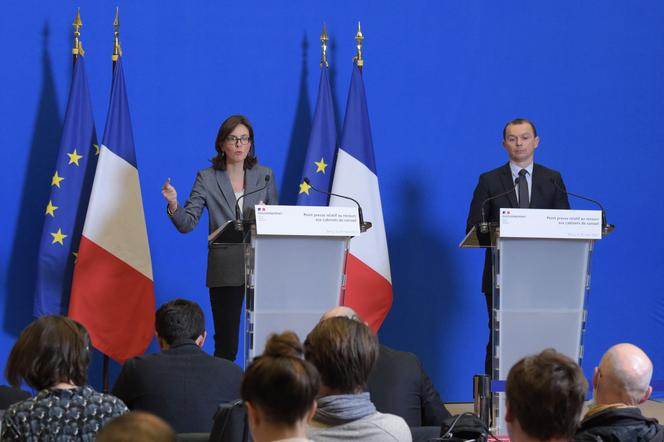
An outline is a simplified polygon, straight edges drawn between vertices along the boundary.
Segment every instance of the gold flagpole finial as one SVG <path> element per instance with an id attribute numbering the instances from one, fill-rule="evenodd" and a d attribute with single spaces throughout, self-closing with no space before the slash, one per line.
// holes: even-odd
<path id="1" fill-rule="evenodd" d="M 74 45 L 72 49 L 72 54 L 75 56 L 79 55 L 83 56 L 84 52 L 81 40 L 80 39 L 80 29 L 83 25 L 80 15 L 80 8 L 77 8 L 77 13 L 73 23 L 74 31 Z"/>
<path id="2" fill-rule="evenodd" d="M 326 26 L 324 22 L 322 33 L 320 37 L 322 50 L 322 54 L 320 66 L 322 68 L 324 64 L 326 68 L 330 65 L 328 65 L 327 56 L 327 47 L 328 49 L 327 43 L 329 39 L 327 34 L 326 31 Z"/>
<path id="3" fill-rule="evenodd" d="M 363 66 L 362 51 L 362 42 L 364 38 L 362 33 L 361 30 L 361 25 L 359 21 L 358 22 L 358 30 L 356 34 L 355 39 L 357 42 L 357 54 L 353 59 L 360 70 L 361 71 Z"/>
<path id="4" fill-rule="evenodd" d="M 119 9 L 120 8 L 116 7 L 116 14 L 115 19 L 113 24 L 114 26 L 114 46 L 112 58 L 114 62 L 118 60 L 118 58 L 122 56 L 122 52 L 119 40 L 119 29 L 120 25 L 119 16 Z"/>

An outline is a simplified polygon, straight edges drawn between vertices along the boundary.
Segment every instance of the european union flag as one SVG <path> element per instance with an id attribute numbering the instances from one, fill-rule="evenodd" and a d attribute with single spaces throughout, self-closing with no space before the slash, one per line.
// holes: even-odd
<path id="1" fill-rule="evenodd" d="M 34 315 L 67 314 L 74 265 L 87 209 L 98 153 L 96 136 L 84 59 L 79 54 L 75 59 L 70 91 L 65 116 L 64 127 L 54 174 L 50 179 L 51 195 L 45 210 L 45 219 L 38 258 L 36 289 L 34 303 Z"/>
<path id="2" fill-rule="evenodd" d="M 307 150 L 307 154 L 303 172 L 303 179 L 307 177 L 313 186 L 324 191 L 330 191 L 336 147 L 336 130 L 335 117 L 331 92 L 327 72 L 327 66 L 322 63 L 317 103 Z M 314 191 L 302 180 L 299 186 L 297 205 L 322 206 L 328 206 L 328 196 Z"/>

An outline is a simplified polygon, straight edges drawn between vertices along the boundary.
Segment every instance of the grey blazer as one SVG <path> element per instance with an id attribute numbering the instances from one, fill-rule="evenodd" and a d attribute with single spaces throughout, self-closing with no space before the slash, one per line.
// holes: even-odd
<path id="1" fill-rule="evenodd" d="M 235 211 L 236 199 L 228 174 L 224 171 L 216 170 L 210 167 L 199 171 L 189 197 L 183 206 L 179 206 L 170 217 L 176 228 L 183 233 L 191 231 L 198 223 L 204 207 L 208 210 L 209 224 L 208 228 L 210 233 L 227 221 L 235 219 Z M 239 286 L 244 284 L 244 249 L 242 244 L 225 244 L 209 247 L 206 280 L 206 287 Z M 269 185 L 263 190 L 242 198 L 243 218 L 253 217 L 253 207 L 261 201 L 266 204 L 278 204 L 276 185 L 271 168 L 256 165 L 252 168 L 245 170 L 245 195 L 265 185 L 265 177 L 270 176 Z"/>

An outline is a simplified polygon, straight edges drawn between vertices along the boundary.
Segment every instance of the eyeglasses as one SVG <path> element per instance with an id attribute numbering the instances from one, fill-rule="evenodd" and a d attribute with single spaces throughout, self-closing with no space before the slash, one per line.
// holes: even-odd
<path id="1" fill-rule="evenodd" d="M 240 136 L 242 137 L 237 137 L 233 135 L 229 135 L 228 137 L 227 135 L 226 141 L 231 144 L 236 144 L 239 142 L 240 145 L 245 145 L 249 143 L 250 139 L 250 137 L 246 135 Z"/>

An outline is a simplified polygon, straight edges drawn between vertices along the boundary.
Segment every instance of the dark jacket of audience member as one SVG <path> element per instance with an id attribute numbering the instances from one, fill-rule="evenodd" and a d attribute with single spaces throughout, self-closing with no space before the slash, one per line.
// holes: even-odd
<path id="1" fill-rule="evenodd" d="M 2 385 L 0 388 L 0 410 L 5 410 L 11 405 L 15 403 L 31 397 L 29 393 L 21 389 Z"/>
<path id="2" fill-rule="evenodd" d="M 639 408 L 633 407 L 608 408 L 585 418 L 575 436 L 573 441 L 582 442 L 600 442 L 604 441 L 619 442 L 664 442 L 664 429 L 656 419 L 644 417 Z"/>
<path id="3" fill-rule="evenodd" d="M 424 370 L 419 360 L 414 354 L 400 351 L 380 345 L 378 359 L 368 379 L 368 390 L 372 401 L 378 411 L 401 416 L 410 427 L 429 426 L 440 426 L 445 419 L 452 416 L 444 406 L 440 396 L 431 380 Z"/>
<path id="4" fill-rule="evenodd" d="M 131 410 L 141 410 L 151 412 L 165 420 L 179 433 L 207 432 L 211 430 L 214 416 L 219 404 L 239 398 L 242 370 L 232 362 L 206 354 L 201 348 L 206 335 L 203 312 L 196 303 L 182 299 L 178 299 L 162 305 L 156 313 L 156 331 L 162 352 L 136 357 L 125 362 L 114 386 L 112 392 L 123 400 Z"/>
<path id="5" fill-rule="evenodd" d="M 3 416 L 1 439 L 34 441 L 51 440 L 72 440 L 93 441 L 100 428 L 113 418 L 127 412 L 127 407 L 117 397 L 97 392 L 86 384 L 90 358 L 89 335 L 81 324 L 61 316 L 43 316 L 32 323 L 21 333 L 9 356 L 6 368 L 6 378 L 12 386 L 17 387 L 23 382 L 40 392 L 35 396 L 11 405 Z"/>

